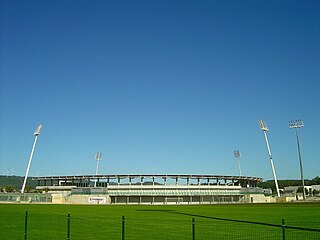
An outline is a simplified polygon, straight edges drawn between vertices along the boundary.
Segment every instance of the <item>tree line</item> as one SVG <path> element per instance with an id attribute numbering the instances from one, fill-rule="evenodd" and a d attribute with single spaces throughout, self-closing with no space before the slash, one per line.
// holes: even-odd
<path id="1" fill-rule="evenodd" d="M 301 186 L 298 188 L 298 192 L 302 192 L 302 184 L 300 179 L 298 180 L 278 180 L 278 184 L 280 189 L 283 189 L 284 187 L 295 186 Z M 268 180 L 258 184 L 258 187 L 265 189 L 272 189 L 272 192 L 275 192 L 276 190 L 275 184 L 274 180 Z M 318 176 L 312 179 L 311 180 L 307 179 L 304 180 L 305 184 L 305 186 L 316 185 L 320 185 L 320 177 Z M 320 192 L 318 191 L 314 192 L 317 194 Z"/>

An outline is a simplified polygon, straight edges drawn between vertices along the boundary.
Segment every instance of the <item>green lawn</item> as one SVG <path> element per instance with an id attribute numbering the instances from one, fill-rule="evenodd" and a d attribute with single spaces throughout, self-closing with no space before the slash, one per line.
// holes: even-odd
<path id="1" fill-rule="evenodd" d="M 121 239 L 121 217 L 125 215 L 125 239 L 132 240 L 145 239 L 149 240 L 166 239 L 178 240 L 192 239 L 192 218 L 195 218 L 195 239 L 199 240 L 216 239 L 277 239 L 282 240 L 282 229 L 278 227 L 267 226 L 240 222 L 228 221 L 227 219 L 241 220 L 274 224 L 281 224 L 282 219 L 285 219 L 285 225 L 320 229 L 320 203 L 289 203 L 287 204 L 206 205 L 194 205 L 190 206 L 182 205 L 157 206 L 141 205 L 82 206 L 78 205 L 36 205 L 0 204 L 0 239 L 24 239 L 24 225 L 25 211 L 28 211 L 28 239 L 36 240 L 67 239 L 67 214 L 71 214 L 71 240 L 80 240 Z M 295 240 L 306 239 L 320 239 L 320 232 L 314 232 L 286 229 L 285 239 Z"/>

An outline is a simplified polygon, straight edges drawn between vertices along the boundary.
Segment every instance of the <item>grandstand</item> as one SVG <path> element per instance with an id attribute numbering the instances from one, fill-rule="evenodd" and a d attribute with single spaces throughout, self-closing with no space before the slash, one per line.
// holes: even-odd
<path id="1" fill-rule="evenodd" d="M 68 203 L 87 204 L 91 203 L 108 204 L 202 204 L 225 203 L 258 202 L 265 202 L 263 192 L 264 191 L 256 186 L 262 179 L 257 177 L 239 176 L 203 175 L 174 174 L 170 175 L 155 174 L 149 175 L 125 175 L 122 174 L 118 175 L 94 175 L 37 177 L 32 179 L 38 181 L 37 189 L 51 192 L 53 197 L 53 202 L 60 203 Z M 93 186 L 96 181 L 96 187 Z"/>

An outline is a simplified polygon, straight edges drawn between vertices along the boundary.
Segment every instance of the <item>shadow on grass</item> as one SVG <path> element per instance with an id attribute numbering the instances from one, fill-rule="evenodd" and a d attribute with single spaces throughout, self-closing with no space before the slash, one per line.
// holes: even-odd
<path id="1" fill-rule="evenodd" d="M 320 230 L 318 229 L 307 228 L 301 227 L 286 226 L 284 225 L 267 223 L 250 221 L 244 220 L 229 219 L 225 218 L 215 217 L 202 215 L 186 213 L 177 211 L 175 210 L 168 210 L 170 209 L 164 210 L 155 209 L 153 210 L 138 210 L 136 211 L 155 212 L 162 212 L 170 214 L 182 215 L 186 216 L 195 217 L 201 218 L 208 219 L 223 221 L 231 222 L 244 223 L 258 225 L 268 226 L 280 228 L 286 228 L 298 230 L 303 230 L 315 232 L 320 232 Z"/>
<path id="2" fill-rule="evenodd" d="M 148 210 L 144 209 L 146 210 L 137 210 L 135 211 L 150 212 L 162 212 L 170 214 L 182 215 L 186 216 L 202 218 L 216 220 L 232 222 L 237 222 L 253 224 L 264 225 L 278 227 L 282 227 L 282 225 L 272 224 L 267 223 L 250 221 L 244 220 L 229 219 L 225 218 L 215 217 L 202 215 L 186 213 L 177 211 L 178 210 L 160 210 L 156 209 L 152 210 Z"/>

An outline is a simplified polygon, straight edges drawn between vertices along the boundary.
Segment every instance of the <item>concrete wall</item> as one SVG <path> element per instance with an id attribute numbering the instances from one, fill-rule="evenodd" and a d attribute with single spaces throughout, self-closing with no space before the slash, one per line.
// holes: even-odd
<path id="1" fill-rule="evenodd" d="M 66 202 L 66 196 L 65 198 L 64 194 L 60 193 L 53 193 L 52 195 L 51 193 L 52 199 L 52 203 L 55 204 L 65 204 Z"/>
<path id="2" fill-rule="evenodd" d="M 267 197 L 263 194 L 248 194 L 250 195 L 245 195 L 244 198 L 244 202 L 247 203 L 260 203 L 273 202 L 273 201 L 272 197 Z M 275 200 L 274 201 L 275 203 Z"/>
<path id="3" fill-rule="evenodd" d="M 110 196 L 108 195 L 72 195 L 67 198 L 67 203 L 70 204 L 106 204 L 110 204 L 111 202 Z"/>

